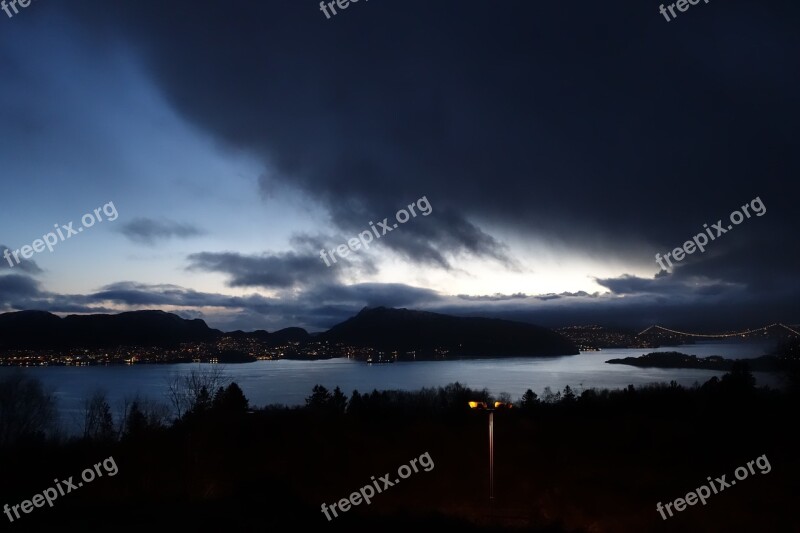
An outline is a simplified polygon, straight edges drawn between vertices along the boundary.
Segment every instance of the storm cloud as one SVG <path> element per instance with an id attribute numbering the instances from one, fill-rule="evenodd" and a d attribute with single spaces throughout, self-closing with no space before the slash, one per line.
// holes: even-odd
<path id="1" fill-rule="evenodd" d="M 263 3 L 231 2 L 221 11 L 218 3 L 204 0 L 190 4 L 143 1 L 105 10 L 102 3 L 83 1 L 69 11 L 96 33 L 110 27 L 141 48 L 153 77 L 179 112 L 232 147 L 249 150 L 274 169 L 269 180 L 287 180 L 327 206 L 335 222 L 344 230 L 357 230 L 378 213 L 392 214 L 408 198 L 425 194 L 448 215 L 403 230 L 419 239 L 394 239 L 386 245 L 405 251 L 410 259 L 441 261 L 441 251 L 468 250 L 497 257 L 497 243 L 475 231 L 476 219 L 533 232 L 576 246 L 625 250 L 635 239 L 666 246 L 681 244 L 687 229 L 726 214 L 759 194 L 771 208 L 762 232 L 798 229 L 786 191 L 799 171 L 792 116 L 797 117 L 798 70 L 793 67 L 799 40 L 791 22 L 799 7 L 786 1 L 774 10 L 752 1 L 733 2 L 716 13 L 725 23 L 712 24 L 710 11 L 697 15 L 699 25 L 676 30 L 643 6 L 592 4 L 570 11 L 555 3 L 505 2 L 488 9 L 466 9 L 456 2 L 379 3 L 329 23 L 310 2 Z"/>
<path id="2" fill-rule="evenodd" d="M 260 171 L 256 185 L 266 200 L 278 188 L 294 189 L 331 222 L 319 235 L 296 234 L 288 248 L 247 252 L 203 246 L 185 258 L 188 271 L 222 274 L 229 287 L 266 289 L 271 295 L 240 302 L 215 294 L 165 285 L 107 285 L 80 304 L 178 305 L 193 313 L 210 304 L 231 310 L 235 302 L 253 318 L 323 326 L 366 305 L 413 306 L 462 314 L 490 314 L 551 324 L 607 320 L 639 324 L 696 320 L 710 325 L 798 315 L 800 251 L 793 243 L 800 226 L 796 203 L 800 165 L 797 142 L 800 37 L 795 28 L 800 6 L 787 0 L 769 3 L 735 0 L 667 24 L 652 5 L 588 3 L 582 6 L 514 0 L 475 8 L 455 1 L 372 2 L 328 21 L 313 2 L 138 1 L 110 7 L 98 0 L 78 0 L 69 4 L 40 4 L 41 12 L 53 13 L 101 55 L 112 45 L 124 49 L 176 114 L 229 152 L 254 158 Z M 637 275 L 620 266 L 611 274 L 585 273 L 607 293 L 561 289 L 532 295 L 514 287 L 498 289 L 510 294 L 447 295 L 425 282 L 362 282 L 380 271 L 374 258 L 365 252 L 329 268 L 318 257 L 319 250 L 335 246 L 425 194 L 435 209 L 430 216 L 415 218 L 374 245 L 410 267 L 470 275 L 473 258 L 489 263 L 495 276 L 531 271 L 534 253 L 518 243 L 536 242 L 567 257 L 638 266 Z M 655 254 L 669 252 L 758 196 L 768 209 L 665 272 L 644 277 L 644 268 L 656 272 Z M 199 225 L 144 217 L 121 228 L 130 240 L 147 244 L 202 235 Z M 8 298 L 36 289 L 31 281 L 9 280 Z"/>

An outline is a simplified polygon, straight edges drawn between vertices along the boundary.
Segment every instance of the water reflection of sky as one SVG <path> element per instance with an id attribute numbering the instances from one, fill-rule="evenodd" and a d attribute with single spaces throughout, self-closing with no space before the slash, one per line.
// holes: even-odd
<path id="1" fill-rule="evenodd" d="M 612 349 L 551 358 L 522 358 L 410 362 L 372 365 L 345 359 L 318 361 L 259 361 L 254 363 L 224 366 L 225 373 L 240 385 L 254 406 L 278 403 L 289 405 L 302 405 L 314 385 L 321 384 L 331 389 L 338 386 L 349 396 L 355 388 L 363 393 L 376 389 L 393 389 L 414 390 L 424 387 L 442 386 L 456 381 L 474 388 L 487 388 L 494 394 L 507 391 L 515 400 L 529 388 L 540 394 L 548 385 L 554 391 L 569 385 L 578 392 L 590 388 L 620 388 L 674 380 L 684 386 L 702 383 L 714 376 L 721 376 L 723 372 L 706 370 L 643 368 L 605 363 L 608 359 L 643 355 L 655 351 L 677 351 L 702 357 L 721 355 L 727 358 L 750 358 L 759 356 L 772 347 L 765 343 L 705 343 L 655 349 Z M 137 394 L 165 401 L 168 378 L 172 375 L 210 366 L 201 364 L 155 365 L 31 368 L 26 371 L 42 380 L 47 388 L 56 392 L 64 424 L 69 427 L 80 427 L 83 400 L 98 388 L 106 390 L 115 411 L 123 399 Z M 779 386 L 776 376 L 767 373 L 755 373 L 759 385 Z M 0 374 L 15 371 L 7 367 L 0 367 Z"/>

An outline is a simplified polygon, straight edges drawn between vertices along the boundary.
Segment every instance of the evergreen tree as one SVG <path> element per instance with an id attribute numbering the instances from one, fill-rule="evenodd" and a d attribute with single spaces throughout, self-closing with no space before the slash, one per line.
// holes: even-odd
<path id="1" fill-rule="evenodd" d="M 142 434 L 148 427 L 148 422 L 146 417 L 140 408 L 138 400 L 134 400 L 131 406 L 127 417 L 126 426 L 124 430 L 125 437 L 134 437 Z"/>
<path id="2" fill-rule="evenodd" d="M 240 387 L 234 382 L 229 385 L 225 390 L 221 386 L 215 395 L 213 406 L 215 410 L 231 413 L 244 413 L 248 411 L 249 407 L 249 402 Z"/>
<path id="3" fill-rule="evenodd" d="M 364 403 L 362 399 L 362 396 L 357 389 L 353 391 L 347 407 L 347 414 L 355 414 L 363 412 L 364 407 Z"/>
<path id="4" fill-rule="evenodd" d="M 202 386 L 195 400 L 192 410 L 197 413 L 201 413 L 207 411 L 211 407 L 212 401 L 211 396 L 206 386 Z"/>
<path id="5" fill-rule="evenodd" d="M 224 388 L 220 386 L 215 393 L 212 402 L 212 408 L 216 410 L 217 409 L 221 409 L 224 401 L 224 396 L 225 392 Z"/>
<path id="6" fill-rule="evenodd" d="M 531 390 L 532 389 L 527 389 L 525 393 L 522 395 L 521 402 L 521 407 L 524 409 L 530 409 L 539 403 L 539 399 L 536 393 Z"/>
<path id="7" fill-rule="evenodd" d="M 347 406 L 347 396 L 343 394 L 338 385 L 334 390 L 333 394 L 331 398 L 331 406 L 334 413 L 339 414 L 344 414 Z"/>
<path id="8" fill-rule="evenodd" d="M 563 403 L 574 403 L 577 398 L 573 391 L 569 385 L 566 385 L 563 391 L 562 398 Z"/>
<path id="9" fill-rule="evenodd" d="M 323 409 L 329 406 L 332 398 L 330 393 L 323 385 L 315 385 L 312 390 L 312 395 L 306 398 L 306 406 L 312 409 L 319 410 Z"/>

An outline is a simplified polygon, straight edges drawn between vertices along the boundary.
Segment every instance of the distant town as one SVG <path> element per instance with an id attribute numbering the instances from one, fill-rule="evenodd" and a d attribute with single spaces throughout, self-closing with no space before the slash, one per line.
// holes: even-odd
<path id="1" fill-rule="evenodd" d="M 350 346 L 340 343 L 331 343 L 327 341 L 288 342 L 276 346 L 270 343 L 251 338 L 238 338 L 225 336 L 211 342 L 185 342 L 175 348 L 132 346 L 125 346 L 112 349 L 93 348 L 60 350 L 20 349 L 4 350 L 0 355 L 0 366 L 77 366 L 127 364 L 167 364 L 196 362 L 218 364 L 245 363 L 260 360 L 294 359 L 303 360 L 313 360 L 345 357 L 370 363 L 388 363 L 398 361 L 412 361 L 419 357 L 427 360 L 448 358 L 449 350 L 443 348 L 421 354 L 416 351 L 382 351 L 367 347 Z"/>
<path id="2" fill-rule="evenodd" d="M 280 359 L 315 360 L 345 357 L 351 359 L 375 364 L 422 360 L 442 360 L 459 357 L 445 347 L 423 350 L 385 350 L 325 340 L 287 341 L 279 344 L 244 335 L 225 335 L 210 341 L 183 342 L 172 348 L 147 346 L 122 346 L 115 348 L 24 349 L 7 349 L 0 351 L 0 366 L 79 366 L 125 364 L 167 364 L 196 362 L 218 364 L 231 364 Z M 655 326 L 637 334 L 595 325 L 562 327 L 554 330 L 575 344 L 581 352 L 618 348 L 655 348 L 661 346 L 675 346 L 694 343 L 697 339 L 687 334 Z M 747 331 L 695 336 L 719 339 L 765 339 L 795 336 L 797 326 L 790 327 L 777 324 Z"/>

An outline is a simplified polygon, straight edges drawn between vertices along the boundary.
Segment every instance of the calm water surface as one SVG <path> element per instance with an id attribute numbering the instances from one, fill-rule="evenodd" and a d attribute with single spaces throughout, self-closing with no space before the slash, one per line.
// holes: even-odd
<path id="1" fill-rule="evenodd" d="M 682 385 L 690 386 L 696 382 L 702 383 L 714 376 L 721 376 L 723 372 L 705 370 L 640 368 L 630 366 L 604 364 L 608 359 L 641 355 L 654 351 L 678 351 L 699 356 L 720 355 L 727 358 L 750 358 L 762 355 L 772 347 L 769 343 L 709 343 L 655 349 L 612 349 L 551 358 L 524 358 L 405 362 L 371 365 L 346 359 L 315 361 L 276 360 L 223 366 L 225 374 L 240 385 L 253 406 L 279 403 L 289 405 L 302 405 L 316 383 L 331 389 L 338 385 L 348 396 L 355 388 L 361 392 L 386 389 L 416 390 L 422 387 L 442 386 L 456 381 L 474 388 L 488 388 L 494 395 L 507 391 L 516 401 L 529 387 L 541 395 L 544 387 L 549 386 L 555 391 L 569 385 L 578 392 L 588 388 L 623 388 L 630 384 L 637 385 L 674 380 Z M 138 394 L 166 402 L 167 383 L 171 376 L 213 366 L 206 364 L 176 364 L 171 365 L 96 366 L 90 367 L 41 367 L 24 369 L 31 375 L 38 377 L 58 398 L 62 419 L 66 427 L 78 427 L 83 400 L 97 389 L 105 389 L 113 408 L 123 399 Z M 775 376 L 765 373 L 754 373 L 759 384 L 778 386 Z M 0 367 L 0 376 L 15 370 L 8 367 Z"/>

